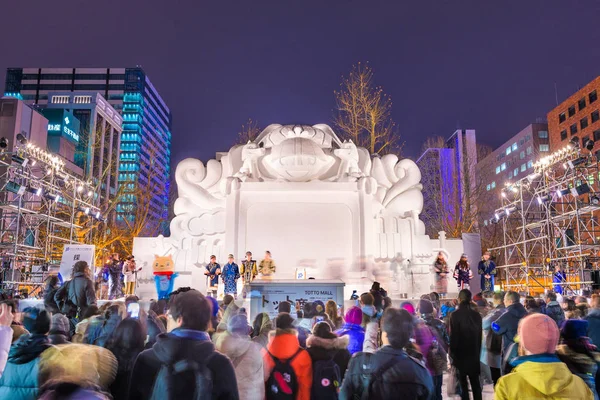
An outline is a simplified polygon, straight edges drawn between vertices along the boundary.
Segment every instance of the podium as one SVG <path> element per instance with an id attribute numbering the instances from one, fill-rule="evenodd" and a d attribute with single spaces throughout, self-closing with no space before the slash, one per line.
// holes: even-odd
<path id="1" fill-rule="evenodd" d="M 257 314 L 264 312 L 268 313 L 271 319 L 278 315 L 278 304 L 283 301 L 289 301 L 293 306 L 298 302 L 301 308 L 306 302 L 313 302 L 319 300 L 325 303 L 329 300 L 333 300 L 339 305 L 343 305 L 344 299 L 344 291 L 345 283 L 340 280 L 264 280 L 256 279 L 250 285 L 250 317 L 252 321 Z"/>

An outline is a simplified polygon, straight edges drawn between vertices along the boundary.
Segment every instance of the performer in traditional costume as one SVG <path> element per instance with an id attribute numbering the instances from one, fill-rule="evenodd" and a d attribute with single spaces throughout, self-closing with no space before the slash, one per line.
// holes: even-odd
<path id="1" fill-rule="evenodd" d="M 253 281 L 258 274 L 258 269 L 256 261 L 252 259 L 252 254 L 249 250 L 246 253 L 246 259 L 242 261 L 241 270 L 242 281 L 244 286 L 242 296 L 245 298 L 247 294 L 250 290 L 249 284 Z"/>
<path id="2" fill-rule="evenodd" d="M 224 295 L 231 295 L 237 298 L 237 281 L 240 277 L 240 273 L 238 265 L 234 261 L 234 257 L 231 253 L 228 256 L 228 263 L 223 266 L 221 275 L 225 286 L 224 291 Z"/>
<path id="3" fill-rule="evenodd" d="M 481 291 L 494 292 L 494 283 L 496 272 L 496 266 L 494 262 L 490 258 L 491 255 L 489 251 L 486 251 L 478 265 L 478 272 L 480 276 L 481 282 Z"/>
<path id="4" fill-rule="evenodd" d="M 208 276 L 208 284 L 207 290 L 213 294 L 213 297 L 215 297 L 218 289 L 218 280 L 221 273 L 221 269 L 220 265 L 216 261 L 216 255 L 211 255 L 210 260 L 210 264 L 206 265 L 204 275 Z"/>
<path id="5" fill-rule="evenodd" d="M 454 277 L 457 281 L 458 289 L 459 291 L 463 289 L 470 289 L 469 281 L 473 278 L 473 274 L 470 268 L 467 255 L 463 253 L 459 261 L 456 265 L 454 271 Z"/>
<path id="6" fill-rule="evenodd" d="M 276 266 L 274 261 L 271 257 L 271 253 L 267 250 L 265 253 L 265 258 L 260 262 L 259 267 L 259 271 L 263 279 L 271 279 L 274 275 L 276 271 Z"/>
<path id="7" fill-rule="evenodd" d="M 442 297 L 446 295 L 448 291 L 447 288 L 448 284 L 448 280 L 447 276 L 450 272 L 444 253 L 439 252 L 434 264 L 434 270 L 436 274 L 436 286 L 435 284 L 436 292 Z"/>
<path id="8" fill-rule="evenodd" d="M 565 272 L 561 271 L 560 265 L 556 265 L 555 267 L 555 271 L 553 275 L 553 283 L 556 283 L 553 287 L 555 293 L 563 295 L 565 293 L 565 289 L 563 284 L 561 283 L 565 283 L 567 282 L 567 278 Z"/>

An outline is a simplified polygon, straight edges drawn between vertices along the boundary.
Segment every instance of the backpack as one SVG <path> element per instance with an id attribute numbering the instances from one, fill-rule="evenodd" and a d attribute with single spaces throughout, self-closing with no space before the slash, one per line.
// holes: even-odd
<path id="1" fill-rule="evenodd" d="M 76 304 L 77 298 L 75 293 L 73 293 L 72 286 L 72 280 L 68 280 L 70 281 L 65 282 L 65 292 L 66 292 L 65 296 L 61 301 L 59 305 L 60 312 L 70 319 L 76 317 L 78 313 L 78 308 Z M 74 298 L 75 302 L 72 302 Z"/>
<path id="2" fill-rule="evenodd" d="M 296 374 L 291 365 L 291 363 L 294 359 L 302 350 L 300 347 L 295 354 L 290 359 L 282 361 L 275 357 L 267 350 L 267 354 L 271 357 L 275 364 L 266 382 L 265 386 L 266 400 L 295 399 L 298 389 L 298 383 Z"/>
<path id="3" fill-rule="evenodd" d="M 486 338 L 486 348 L 488 352 L 494 354 L 498 355 L 501 354 L 502 350 L 502 336 L 495 333 L 491 330 L 489 330 L 487 335 Z"/>
<path id="4" fill-rule="evenodd" d="M 374 397 L 371 394 L 373 387 L 376 382 L 382 378 L 386 371 L 393 367 L 398 361 L 396 358 L 393 358 L 375 370 L 371 370 L 371 368 L 363 368 L 364 373 L 361 374 L 362 386 L 362 393 L 353 395 L 353 400 L 368 400 Z M 366 353 L 367 357 L 364 364 L 370 366 L 373 354 Z"/>
<path id="5" fill-rule="evenodd" d="M 448 359 L 447 358 L 447 353 L 434 334 L 434 338 L 429 349 L 427 356 L 427 365 L 430 366 L 435 376 L 443 375 L 447 368 Z"/>
<path id="6" fill-rule="evenodd" d="M 313 366 L 313 377 L 311 393 L 311 398 L 314 399 L 324 400 L 331 399 L 338 399 L 339 391 L 341 384 L 341 374 L 339 366 L 334 361 L 335 354 L 330 359 L 316 361 Z"/>
<path id="7" fill-rule="evenodd" d="M 194 375 L 194 383 L 193 396 L 189 399 L 199 400 L 204 399 L 209 398 L 213 388 L 213 375 L 211 370 L 206 366 L 215 353 L 213 351 L 201 364 L 193 360 L 184 359 L 172 364 L 163 364 L 156 377 L 152 390 L 151 400 L 169 400 L 177 398 L 175 390 L 181 390 L 181 387 L 176 387 L 175 383 L 187 382 L 188 377 L 184 375 L 191 373 Z"/>

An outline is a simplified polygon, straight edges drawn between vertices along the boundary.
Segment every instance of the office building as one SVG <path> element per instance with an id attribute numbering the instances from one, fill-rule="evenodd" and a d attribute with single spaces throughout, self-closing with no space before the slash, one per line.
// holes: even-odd
<path id="1" fill-rule="evenodd" d="M 575 140 L 583 146 L 589 138 L 596 142 L 592 150 L 598 157 L 600 148 L 600 101 L 598 101 L 598 94 L 600 94 L 600 76 L 599 76 L 580 89 L 548 113 L 547 117 L 548 123 L 548 129 L 550 137 L 550 151 L 555 151 L 564 147 L 571 141 Z"/>
<path id="2" fill-rule="evenodd" d="M 145 193 L 153 193 L 149 206 L 149 220 L 157 223 L 148 225 L 144 234 L 152 235 L 164 232 L 167 228 L 170 168 L 171 112 L 141 67 L 133 68 L 8 68 L 6 79 L 5 95 L 19 98 L 29 104 L 35 104 L 42 109 L 52 104 L 52 93 L 72 93 L 83 96 L 93 92 L 101 94 L 114 109 L 120 112 L 123 119 L 120 143 L 119 172 L 119 184 L 131 188 L 137 188 Z M 125 221 L 134 222 L 136 204 L 139 204 L 136 193 L 123 195 L 117 208 L 117 221 Z"/>

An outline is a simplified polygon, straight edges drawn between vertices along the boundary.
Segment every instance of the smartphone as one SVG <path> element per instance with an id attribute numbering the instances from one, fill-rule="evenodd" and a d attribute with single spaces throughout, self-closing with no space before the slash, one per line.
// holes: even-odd
<path id="1" fill-rule="evenodd" d="M 138 319 L 139 317 L 140 308 L 139 303 L 130 303 L 127 308 L 127 311 L 130 317 L 133 318 Z"/>

